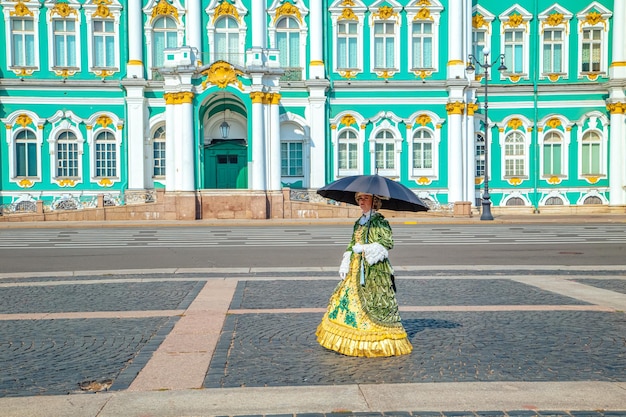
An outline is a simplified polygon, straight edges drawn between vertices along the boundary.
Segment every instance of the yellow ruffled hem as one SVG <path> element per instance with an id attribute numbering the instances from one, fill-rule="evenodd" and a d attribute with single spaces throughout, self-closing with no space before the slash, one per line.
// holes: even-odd
<path id="1" fill-rule="evenodd" d="M 397 356 L 411 353 L 413 348 L 403 328 L 387 328 L 365 332 L 339 325 L 330 321 L 326 315 L 316 330 L 317 341 L 326 348 L 348 356 L 375 357 L 380 357 Z"/>

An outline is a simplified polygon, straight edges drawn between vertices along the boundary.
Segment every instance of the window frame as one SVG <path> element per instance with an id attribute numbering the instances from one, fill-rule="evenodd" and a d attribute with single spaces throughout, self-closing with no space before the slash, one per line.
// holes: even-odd
<path id="1" fill-rule="evenodd" d="M 566 177 L 567 169 L 566 148 L 567 148 L 565 139 L 562 133 L 552 128 L 551 130 L 542 134 L 540 140 L 540 162 L 541 160 L 540 174 L 543 179 L 549 179 L 553 177 L 563 178 Z M 560 167 L 557 173 L 552 166 L 551 172 L 546 172 L 547 157 L 550 157 L 550 164 L 553 164 L 556 155 L 558 159 Z M 559 148 L 556 154 L 554 148 L 557 143 Z M 551 148 L 549 153 L 547 147 Z M 557 140 L 552 140 L 556 137 Z"/>
<path id="2" fill-rule="evenodd" d="M 55 138 L 53 152 L 54 163 L 51 167 L 54 173 L 52 178 L 59 180 L 65 179 L 76 180 L 80 180 L 82 171 L 82 161 L 81 154 L 77 132 L 72 129 L 66 128 L 67 129 L 62 129 L 54 135 Z M 75 161 L 75 166 L 60 166 L 61 161 L 60 154 L 62 152 L 67 152 L 68 154 L 67 161 L 68 165 Z M 65 144 L 70 145 L 74 145 L 75 149 L 60 150 L 60 146 Z M 76 171 L 76 175 L 70 175 L 69 171 L 66 176 L 60 170 L 69 170 Z M 62 138 L 62 134 L 71 134 L 73 138 Z M 75 156 L 70 157 L 69 153 L 75 153 Z"/>
<path id="3" fill-rule="evenodd" d="M 578 51 L 582 51 L 578 55 L 577 66 L 578 79 L 586 77 L 594 79 L 599 75 L 604 75 L 608 74 L 608 67 L 610 22 L 612 14 L 610 10 L 605 8 L 596 2 L 594 2 L 586 9 L 575 15 L 580 23 L 578 29 Z M 584 36 L 585 32 L 595 30 L 599 31 L 601 39 L 598 41 L 600 57 L 599 67 L 597 71 L 590 67 L 587 71 L 583 70 L 584 61 L 583 58 L 583 46 L 585 42 Z"/>
<path id="4" fill-rule="evenodd" d="M 529 178 L 529 151 L 528 136 L 522 130 L 512 130 L 503 133 L 502 140 L 502 150 L 501 173 L 503 179 L 510 179 L 514 178 L 527 179 Z M 521 155 L 516 153 L 510 154 L 508 152 L 510 147 L 514 147 L 513 151 L 520 148 L 523 152 Z M 513 168 L 514 172 L 510 173 L 507 164 L 511 160 L 515 165 Z M 520 141 L 510 142 L 508 139 L 514 135 L 521 139 Z M 521 162 L 523 165 L 520 174 L 517 164 L 514 162 Z"/>
<path id="5" fill-rule="evenodd" d="M 27 179 L 33 181 L 37 181 L 41 180 L 41 158 L 40 141 L 36 131 L 27 127 L 16 130 L 13 134 L 13 138 L 12 140 L 14 148 L 12 154 L 13 163 L 11 171 L 11 179 L 18 180 Z M 20 167 L 19 148 L 21 143 L 25 143 L 25 160 L 21 162 L 26 165 L 26 172 L 24 176 L 19 174 Z M 29 170 L 31 155 L 34 159 L 35 171 L 34 175 Z M 20 134 L 28 131 L 34 137 L 21 140 Z M 32 151 L 28 148 L 34 148 Z"/>
<path id="6" fill-rule="evenodd" d="M 409 72 L 418 73 L 423 71 L 432 72 L 437 72 L 439 68 L 440 23 L 441 14 L 443 10 L 442 4 L 437 0 L 431 0 L 423 4 L 414 3 L 405 7 L 406 17 L 408 24 L 407 37 L 408 53 L 409 51 L 407 64 Z M 415 37 L 414 29 L 415 25 L 422 25 L 424 24 L 431 24 L 431 31 L 429 36 L 420 36 L 421 39 L 430 38 L 432 42 L 430 54 L 431 66 L 426 66 L 423 60 L 421 65 L 416 65 L 416 59 L 413 48 Z M 424 54 L 422 50 L 422 58 L 424 58 Z"/>
<path id="7" fill-rule="evenodd" d="M 90 72 L 94 72 L 97 75 L 112 75 L 106 73 L 111 72 L 113 73 L 121 71 L 120 30 L 121 6 L 117 0 L 113 0 L 111 3 L 106 5 L 106 12 L 100 9 L 98 5 L 91 3 L 84 5 L 86 22 L 87 22 L 88 55 L 88 67 Z M 99 52 L 96 45 L 97 33 L 95 25 L 98 21 L 103 23 L 112 22 L 113 27 L 112 36 L 112 46 L 113 60 L 112 65 L 105 65 L 103 66 L 97 65 L 97 55 Z"/>
<path id="8" fill-rule="evenodd" d="M 342 128 L 337 134 L 337 149 L 336 160 L 338 176 L 340 177 L 344 176 L 357 175 L 361 172 L 362 161 L 361 142 L 359 132 L 352 128 Z M 341 159 L 340 157 L 342 144 L 346 146 L 346 162 L 351 162 L 350 153 L 350 149 L 351 145 L 356 146 L 356 152 L 355 159 L 356 167 L 352 168 L 349 165 L 344 168 L 341 167 Z M 350 138 L 342 136 L 344 135 L 355 135 Z"/>
<path id="9" fill-rule="evenodd" d="M 3 9 L 5 18 L 5 34 L 8 45 L 6 49 L 6 61 L 8 69 L 18 75 L 31 75 L 36 71 L 40 70 L 40 53 L 39 55 L 40 45 L 39 40 L 40 36 L 39 23 L 40 15 L 39 11 L 41 4 L 37 2 L 33 4 L 21 4 L 25 9 L 19 11 L 16 9 L 17 3 L 13 3 L 13 7 L 9 4 L 4 5 Z M 14 56 L 15 50 L 13 31 L 13 20 L 31 20 L 33 27 L 33 65 L 16 65 Z"/>
<path id="10" fill-rule="evenodd" d="M 350 5 L 343 4 L 343 0 L 337 0 L 330 4 L 328 9 L 330 13 L 332 25 L 332 44 L 333 61 L 332 65 L 333 71 L 343 77 L 351 78 L 364 71 L 364 54 L 362 53 L 364 46 L 364 33 L 365 13 L 367 9 L 361 1 L 356 0 Z M 357 32 L 354 37 L 356 40 L 356 67 L 343 68 L 339 64 L 339 47 L 338 43 L 339 35 L 339 23 L 355 23 Z"/>
<path id="11" fill-rule="evenodd" d="M 514 81 L 521 79 L 529 79 L 530 67 L 530 32 L 529 23 L 533 19 L 533 15 L 518 5 L 514 5 L 498 16 L 501 22 L 500 50 L 504 55 L 504 62 L 507 70 L 500 73 L 500 80 L 508 78 Z M 517 67 L 513 64 L 517 62 L 514 54 L 508 51 L 510 45 L 517 45 L 521 46 L 521 51 L 518 58 L 522 61 Z M 507 40 L 507 34 L 519 34 L 521 39 L 515 39 Z M 492 56 L 497 56 L 493 52 Z"/>
<path id="12" fill-rule="evenodd" d="M 49 70 L 60 76 L 65 76 L 72 75 L 82 70 L 82 39 L 81 35 L 82 17 L 80 10 L 81 5 L 73 2 L 61 3 L 46 2 L 45 6 L 48 8 L 47 17 L 48 45 L 48 62 Z M 73 50 L 75 62 L 71 63 L 66 61 L 64 66 L 63 64 L 57 65 L 60 54 L 56 46 L 56 30 L 55 26 L 57 22 L 63 22 L 66 24 L 71 21 L 73 25 L 73 30 L 66 30 L 62 32 L 72 37 L 74 41 L 73 49 L 69 44 L 65 49 L 65 60 L 70 59 L 70 54 Z M 66 5 L 68 9 L 60 9 L 59 5 Z"/>
<path id="13" fill-rule="evenodd" d="M 93 133 L 93 146 L 92 159 L 93 163 L 92 170 L 92 180 L 110 179 L 119 179 L 120 159 L 120 151 L 118 142 L 116 137 L 116 133 L 110 129 L 106 128 L 102 128 Z M 112 163 L 114 167 L 99 167 L 99 163 L 101 160 L 99 157 L 101 152 L 98 148 L 103 142 L 107 147 L 112 146 L 114 153 L 113 158 L 105 158 L 102 160 L 106 163 Z M 114 169 L 114 175 L 98 175 L 101 174 L 100 170 L 106 170 L 109 169 Z M 100 137 L 103 133 L 111 136 L 105 140 L 101 140 Z M 106 148 L 105 153 L 111 152 Z"/>
<path id="14" fill-rule="evenodd" d="M 598 129 L 586 129 L 581 135 L 579 143 L 579 175 L 584 178 L 593 177 L 602 177 L 606 176 L 606 167 L 604 155 L 606 146 L 604 142 L 604 133 Z M 597 161 L 599 172 L 584 172 L 585 158 L 585 152 L 584 148 L 587 143 L 591 145 L 597 145 Z M 597 135 L 597 140 L 591 141 L 586 141 L 586 137 L 590 135 Z"/>
<path id="15" fill-rule="evenodd" d="M 304 142 L 301 140 L 281 140 L 280 146 L 281 158 L 281 178 L 287 178 L 291 179 L 298 178 L 304 178 L 304 157 L 305 151 Z M 299 158 L 292 158 L 292 154 L 293 150 L 290 148 L 295 145 L 299 145 L 300 149 L 299 150 L 300 153 Z M 291 167 L 291 160 L 299 161 L 299 166 Z M 299 169 L 299 173 L 291 173 L 291 168 Z M 284 156 L 284 148 L 286 145 L 287 151 L 286 159 Z"/>
<path id="16" fill-rule="evenodd" d="M 151 136 L 152 162 L 152 178 L 155 180 L 162 180 L 166 179 L 166 168 L 167 164 L 166 145 L 166 128 L 165 124 L 161 124 L 156 126 Z M 159 151 L 162 156 L 157 159 L 162 160 L 162 164 L 157 164 L 156 162 L 157 160 L 155 145 L 156 143 L 160 143 L 162 147 Z M 157 169 L 163 173 L 157 174 Z"/>
<path id="17" fill-rule="evenodd" d="M 371 173 L 377 173 L 380 175 L 390 177 L 390 178 L 399 177 L 400 169 L 400 154 L 402 150 L 402 137 L 398 134 L 397 130 L 386 123 L 371 133 L 370 140 L 370 165 Z M 377 167 L 377 161 L 378 145 L 384 145 L 385 166 L 381 167 Z M 388 158 L 390 150 L 386 148 L 390 145 L 393 146 L 391 158 Z M 387 162 L 393 162 L 393 167 L 389 168 Z M 381 137 L 382 134 L 386 137 Z"/>

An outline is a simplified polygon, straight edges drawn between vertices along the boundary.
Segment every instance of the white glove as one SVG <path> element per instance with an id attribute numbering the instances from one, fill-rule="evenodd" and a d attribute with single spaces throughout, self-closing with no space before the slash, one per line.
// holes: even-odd
<path id="1" fill-rule="evenodd" d="M 351 253 L 350 251 L 346 251 L 343 255 L 342 261 L 339 270 L 339 275 L 342 280 L 346 277 L 349 270 Z"/>
<path id="2" fill-rule="evenodd" d="M 357 244 L 353 245 L 352 250 L 353 252 L 358 254 L 363 252 L 364 246 L 359 243 L 355 243 Z"/>

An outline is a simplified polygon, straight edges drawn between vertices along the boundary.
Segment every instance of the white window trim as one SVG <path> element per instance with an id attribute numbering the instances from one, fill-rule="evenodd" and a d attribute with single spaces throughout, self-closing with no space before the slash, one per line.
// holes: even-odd
<path id="1" fill-rule="evenodd" d="M 582 173 L 582 141 L 584 134 L 590 131 L 596 131 L 601 137 L 601 158 L 600 162 L 601 166 L 601 173 L 600 178 L 606 178 L 608 169 L 608 133 L 609 119 L 603 114 L 594 110 L 593 112 L 587 113 L 576 122 L 577 128 L 577 158 L 578 168 L 577 177 L 581 180 L 587 180 L 588 176 Z"/>
<path id="2" fill-rule="evenodd" d="M 99 113 L 92 115 L 90 119 L 86 122 L 87 126 L 91 126 L 91 128 L 87 130 L 87 142 L 89 146 L 90 156 L 89 154 L 90 168 L 90 181 L 96 183 L 105 178 L 109 179 L 113 183 L 118 182 L 121 177 L 121 155 L 122 133 L 123 123 L 115 114 L 107 112 L 99 112 Z M 112 132 L 115 138 L 116 154 L 116 166 L 117 168 L 115 177 L 102 177 L 96 176 L 96 152 L 95 139 L 101 131 L 107 131 Z M 108 117 L 111 121 L 110 125 L 104 126 L 98 124 L 98 119 L 103 116 Z"/>
<path id="3" fill-rule="evenodd" d="M 501 14 L 499 18 L 502 23 L 501 25 L 500 50 L 505 54 L 505 33 L 511 31 L 518 31 L 519 27 L 523 27 L 523 47 L 522 60 L 523 58 L 522 72 L 518 73 L 512 72 L 513 68 L 508 68 L 507 70 L 500 73 L 500 79 L 503 80 L 507 78 L 515 80 L 522 78 L 528 81 L 530 70 L 530 30 L 529 26 L 533 16 L 524 9 L 518 6 L 513 6 Z M 513 27 L 510 21 L 512 16 L 513 15 L 521 15 L 522 21 L 518 26 Z M 492 52 L 492 58 L 494 55 Z"/>
<path id="4" fill-rule="evenodd" d="M 74 0 L 68 0 L 67 4 L 72 11 L 67 17 L 60 16 L 55 12 L 56 1 L 46 1 L 45 6 L 49 10 L 46 14 L 48 45 L 48 64 L 49 70 L 59 76 L 73 75 L 77 72 L 81 72 L 82 68 L 81 21 L 82 18 L 80 10 L 81 5 Z M 76 41 L 76 48 L 75 52 L 76 58 L 76 67 L 55 67 L 56 52 L 54 48 L 54 33 L 53 20 L 68 20 L 75 19 L 75 26 L 74 34 Z"/>
<path id="5" fill-rule="evenodd" d="M 375 147 L 378 142 L 385 143 L 392 142 L 388 140 L 381 141 L 376 138 L 377 134 L 382 131 L 388 131 L 392 132 L 394 139 L 393 138 L 394 148 L 394 169 L 379 169 L 377 174 L 391 178 L 399 178 L 401 171 L 401 162 L 400 158 L 402 151 L 402 147 L 403 135 L 401 135 L 397 127 L 397 123 L 392 125 L 388 119 L 386 119 L 376 126 L 371 133 L 369 137 L 370 167 L 370 173 L 376 173 Z"/>
<path id="6" fill-rule="evenodd" d="M 16 176 L 15 151 L 16 141 L 16 137 L 19 132 L 23 130 L 28 129 L 35 132 L 37 147 L 37 158 L 38 164 L 36 177 L 27 177 L 27 179 L 34 183 L 42 182 L 42 156 L 41 151 L 43 143 L 43 121 L 34 113 L 30 111 L 16 111 L 9 115 L 9 117 L 0 120 L 6 128 L 6 140 L 8 151 L 9 182 L 19 184 L 24 178 Z M 17 125 L 17 119 L 23 115 L 28 116 L 33 123 L 25 126 Z"/>
<path id="7" fill-rule="evenodd" d="M 439 46 L 440 36 L 439 32 L 441 12 L 443 11 L 443 7 L 437 0 L 432 0 L 429 5 L 419 6 L 409 6 L 405 7 L 407 15 L 408 27 L 407 33 L 408 39 L 407 47 L 408 51 L 408 71 L 425 70 L 436 72 L 438 71 L 439 55 Z M 413 48 L 411 47 L 413 39 L 412 32 L 414 23 L 432 23 L 432 36 L 433 42 L 432 59 L 433 67 L 429 68 L 425 67 L 421 68 L 412 68 L 413 56 Z"/>
<path id="8" fill-rule="evenodd" d="M 109 17 L 101 16 L 94 16 L 98 9 L 98 5 L 92 3 L 84 5 L 85 13 L 85 17 L 87 24 L 88 54 L 88 63 L 89 71 L 93 72 L 97 75 L 103 75 L 103 71 L 109 71 L 116 72 L 120 71 L 120 36 L 119 38 L 120 26 L 121 6 L 117 0 L 112 0 L 113 3 L 105 6 L 110 13 Z M 94 57 L 95 51 L 93 27 L 94 20 L 102 20 L 106 21 L 112 19 L 114 23 L 114 43 L 115 47 L 114 56 L 114 66 L 101 68 L 95 66 L 95 61 Z"/>
<path id="9" fill-rule="evenodd" d="M 609 41 L 608 36 L 610 28 L 610 18 L 612 15 L 611 11 L 605 8 L 596 1 L 593 1 L 587 8 L 575 15 L 580 23 L 578 29 L 578 51 L 582 51 L 583 37 L 583 29 L 587 29 L 592 28 L 601 30 L 602 37 L 601 42 L 601 52 L 600 71 L 582 71 L 582 52 L 578 55 L 577 66 L 577 73 L 579 79 L 596 74 L 602 74 L 604 75 L 608 73 L 608 55 L 609 51 L 608 46 Z M 595 9 L 600 13 L 600 20 L 596 23 L 592 23 L 588 21 L 588 14 Z"/>
<path id="10" fill-rule="evenodd" d="M 84 152 L 84 139 L 78 127 L 83 120 L 70 111 L 63 112 L 59 110 L 50 118 L 48 118 L 48 122 L 52 123 L 53 127 L 48 136 L 48 147 L 50 158 L 50 177 L 54 182 L 68 178 L 57 176 L 57 150 L 56 148 L 58 135 L 64 131 L 70 131 L 74 133 L 77 139 L 78 163 L 78 177 L 72 177 L 71 180 L 78 184 L 83 182 L 83 160 L 82 156 Z"/>
<path id="11" fill-rule="evenodd" d="M 313 146 L 310 133 L 310 128 L 307 120 L 300 116 L 287 111 L 278 118 L 281 125 L 281 143 L 286 142 L 302 142 L 302 164 L 303 176 L 282 176 L 282 159 L 281 162 L 281 182 L 286 183 L 295 182 L 302 179 L 302 186 L 307 189 L 310 185 L 311 169 L 311 147 Z M 301 138 L 283 139 L 282 126 L 285 124 L 295 126 L 303 131 Z"/>
<path id="12" fill-rule="evenodd" d="M 11 14 L 16 13 L 15 6 L 20 2 L 12 1 L 5 1 L 3 4 L 4 17 L 5 23 L 5 38 L 9 44 L 6 51 L 7 65 L 8 69 L 18 75 L 31 75 L 36 71 L 40 70 L 39 39 L 40 35 L 39 26 L 39 9 L 41 8 L 41 4 L 37 2 L 33 4 L 27 3 L 29 4 L 22 3 L 21 6 L 23 6 L 32 13 L 32 17 L 28 14 L 21 16 L 16 15 L 12 16 Z M 33 19 L 34 33 L 34 67 L 14 66 L 12 65 L 13 59 L 12 53 L 13 49 L 12 38 L 11 20 L 15 18 L 21 18 L 23 17 L 29 17 Z"/>
<path id="13" fill-rule="evenodd" d="M 166 170 L 167 168 L 167 130 L 165 112 L 163 112 L 152 117 L 149 122 L 149 128 L 147 134 L 147 145 L 146 150 L 150 163 L 146 165 L 145 175 L 153 184 L 156 182 L 166 187 L 167 180 L 166 175 L 158 176 L 154 176 L 154 135 L 159 128 L 163 127 L 165 131 L 165 135 L 163 141 L 165 144 Z"/>
<path id="14" fill-rule="evenodd" d="M 344 127 L 337 130 L 337 141 L 335 149 L 336 160 L 335 162 L 337 177 L 344 177 L 354 175 L 358 175 L 362 173 L 363 160 L 362 156 L 363 142 L 363 138 L 362 129 L 356 129 L 353 127 Z M 341 134 L 346 131 L 350 131 L 354 133 L 356 137 L 356 140 L 354 140 L 357 146 L 357 169 L 339 169 L 339 146 L 341 142 L 340 138 Z M 352 141 L 345 141 L 351 143 Z"/>
<path id="15" fill-rule="evenodd" d="M 561 173 L 557 176 L 560 178 L 565 179 L 569 178 L 569 149 L 571 141 L 571 130 L 574 124 L 563 117 L 547 116 L 540 122 L 537 125 L 539 131 L 538 138 L 538 142 L 540 153 L 539 157 L 540 165 L 538 168 L 540 177 L 547 180 L 554 175 L 545 175 L 543 172 L 544 150 L 544 142 L 547 135 L 552 132 L 556 132 L 560 135 L 562 140 L 561 159 Z M 552 120 L 558 120 L 563 129 L 561 131 L 558 127 L 552 128 L 546 124 Z"/>
<path id="16" fill-rule="evenodd" d="M 437 178 L 439 159 L 439 143 L 436 130 L 424 126 L 420 126 L 411 130 L 407 129 L 408 137 L 407 136 L 409 161 L 409 177 L 415 179 L 415 178 L 426 177 L 432 180 L 438 179 Z M 430 142 L 432 145 L 432 168 L 413 168 L 414 135 L 418 132 L 416 131 L 427 131 L 431 136 Z"/>
<path id="17" fill-rule="evenodd" d="M 278 49 L 276 43 L 276 24 L 282 19 L 286 17 L 291 17 L 299 24 L 299 39 L 300 43 L 299 48 L 299 65 L 297 68 L 302 68 L 302 79 L 307 79 L 308 66 L 306 64 L 306 54 L 309 49 L 307 45 L 308 39 L 308 28 L 306 22 L 306 17 L 310 11 L 305 6 L 302 0 L 292 0 L 291 4 L 297 8 L 299 13 L 299 16 L 295 14 L 280 14 L 281 0 L 274 0 L 273 4 L 267 11 L 270 17 L 270 22 L 268 28 L 268 33 L 270 49 Z"/>
<path id="18" fill-rule="evenodd" d="M 380 0 L 369 6 L 370 15 L 369 19 L 370 39 L 370 72 L 381 76 L 385 71 L 388 76 L 393 76 L 400 68 L 401 45 L 400 40 L 400 35 L 402 27 L 402 18 L 400 13 L 403 7 L 393 0 L 386 2 Z M 375 63 L 375 35 L 374 31 L 375 23 L 394 23 L 395 27 L 394 34 L 394 47 L 393 68 L 376 68 Z M 387 2 L 392 8 L 392 14 L 389 19 L 384 19 L 379 16 L 379 8 L 384 5 L 388 6 Z"/>
<path id="19" fill-rule="evenodd" d="M 247 25 L 244 16 L 248 14 L 248 10 L 243 5 L 240 0 L 234 0 L 232 5 L 235 9 L 238 15 L 230 14 L 222 14 L 214 20 L 215 13 L 221 3 L 221 1 L 213 0 L 205 10 L 205 12 L 209 18 L 206 27 L 207 42 L 209 46 L 209 62 L 215 62 L 215 58 L 217 54 L 215 42 L 215 36 L 216 32 L 215 21 L 224 16 L 232 17 L 238 24 L 239 38 L 238 53 L 242 62 L 232 63 L 243 66 L 245 62 Z"/>
<path id="20" fill-rule="evenodd" d="M 557 76 L 568 78 L 569 70 L 569 44 L 570 26 L 573 15 L 572 13 L 558 5 L 552 7 L 539 14 L 540 27 L 541 32 L 538 37 L 539 41 L 539 54 L 538 58 L 539 64 L 539 75 L 540 79 L 551 78 L 551 79 Z M 543 51 L 545 45 L 543 35 L 545 28 L 561 29 L 563 31 L 562 48 L 563 46 L 562 55 L 563 71 L 560 73 L 545 72 L 543 61 Z M 562 15 L 562 18 L 558 24 L 554 24 L 550 22 L 550 17 L 554 14 Z"/>
<path id="21" fill-rule="evenodd" d="M 178 17 L 172 14 L 165 15 L 161 14 L 152 16 L 153 10 L 158 4 L 160 0 L 149 0 L 149 2 L 143 9 L 145 22 L 144 27 L 144 38 L 146 43 L 144 51 L 146 55 L 147 69 L 147 75 L 149 80 L 153 79 L 154 63 L 154 58 L 152 52 L 152 48 L 154 32 L 153 21 L 160 17 L 170 17 L 175 21 L 177 28 L 177 47 L 181 47 L 184 42 L 185 31 L 184 18 L 186 9 L 181 5 L 180 0 L 171 0 L 172 13 L 175 9 L 178 15 Z"/>
<path id="22" fill-rule="evenodd" d="M 532 124 L 530 120 L 523 116 L 517 115 L 511 115 L 503 120 L 501 123 L 496 123 L 499 132 L 498 139 L 501 151 L 500 164 L 500 180 L 507 181 L 513 178 L 519 178 L 523 180 L 526 180 L 530 178 L 530 149 L 531 135 L 529 134 Z M 507 176 L 505 162 L 507 158 L 505 154 L 506 137 L 513 132 L 517 132 L 521 134 L 524 140 L 524 171 L 523 175 Z M 513 119 L 519 120 L 522 124 L 515 129 L 508 126 Z M 494 166 L 492 161 L 489 167 L 489 178 L 494 177 Z M 489 155 L 491 161 L 495 160 L 491 156 L 492 147 L 490 142 Z M 491 141 L 492 134 L 490 129 L 489 140 Z"/>
<path id="23" fill-rule="evenodd" d="M 353 175 L 363 174 L 364 164 L 364 152 L 363 152 L 365 140 L 365 120 L 360 114 L 348 111 L 345 111 L 340 113 L 331 120 L 331 139 L 334 155 L 333 159 L 334 163 L 333 170 L 336 178 Z M 345 129 L 352 129 L 357 133 L 358 149 L 358 162 L 357 160 L 358 169 L 355 173 L 353 170 L 339 170 L 338 155 L 339 133 Z M 347 126 L 342 124 L 343 116 L 350 116 L 354 118 L 354 124 Z"/>
<path id="24" fill-rule="evenodd" d="M 356 22 L 357 26 L 357 51 L 363 51 L 363 35 L 366 7 L 358 0 L 354 0 L 355 6 L 342 6 L 342 0 L 337 0 L 329 8 L 331 15 L 331 19 L 333 32 L 333 71 L 343 76 L 348 75 L 353 76 L 363 72 L 363 53 L 357 53 L 357 68 L 344 69 L 338 67 L 338 49 L 337 45 L 338 35 L 338 23 L 343 22 Z M 347 16 L 355 16 L 356 20 Z M 347 70 L 351 73 L 347 74 Z"/>

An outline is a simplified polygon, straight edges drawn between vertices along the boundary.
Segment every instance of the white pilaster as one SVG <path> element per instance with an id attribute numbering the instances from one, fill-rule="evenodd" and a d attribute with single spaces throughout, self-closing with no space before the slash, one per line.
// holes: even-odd
<path id="1" fill-rule="evenodd" d="M 187 40 L 186 45 L 197 49 L 198 53 L 196 59 L 202 61 L 202 35 L 201 21 L 202 13 L 200 0 L 187 0 L 186 3 L 187 8 L 186 19 L 186 34 Z"/>
<path id="2" fill-rule="evenodd" d="M 322 0 L 310 0 L 310 26 L 309 30 L 310 40 L 310 54 L 309 75 L 309 79 L 323 79 L 325 76 L 325 65 L 323 59 L 323 46 L 324 36 L 323 21 L 322 17 L 323 15 Z"/>
<path id="3" fill-rule="evenodd" d="M 195 142 L 193 112 L 193 94 L 188 92 L 179 106 L 181 117 L 180 130 L 181 134 L 180 141 L 180 148 L 179 152 L 180 156 L 180 182 L 179 191 L 195 191 L 195 154 L 194 156 Z"/>
<path id="4" fill-rule="evenodd" d="M 281 97 L 279 93 L 271 93 L 269 96 L 269 120 L 268 155 L 269 167 L 268 190 L 273 191 L 277 191 L 281 190 L 281 155 L 279 106 Z"/>
<path id="5" fill-rule="evenodd" d="M 448 79 L 465 79 L 465 58 L 463 55 L 464 47 L 463 49 L 464 41 L 463 30 L 464 26 L 463 21 L 463 0 L 450 0 L 448 8 L 449 17 L 448 32 L 448 43 L 447 48 L 441 48 L 441 51 L 447 51 L 448 55 L 448 68 L 447 75 Z"/>
<path id="6" fill-rule="evenodd" d="M 463 164 L 463 139 L 462 119 L 464 111 L 464 103 L 461 101 L 452 101 L 447 104 L 448 120 L 448 136 L 449 140 L 448 151 L 448 202 L 453 203 L 463 201 L 464 195 L 464 184 L 463 179 L 464 175 Z"/>
<path id="7" fill-rule="evenodd" d="M 165 96 L 166 105 L 165 114 L 166 125 L 165 142 L 165 155 L 166 159 L 165 176 L 165 187 L 166 191 L 175 191 L 176 156 L 175 156 L 177 147 L 175 143 L 176 138 L 175 133 L 178 126 L 176 124 L 176 107 L 173 97 L 171 93 L 166 93 Z"/>
<path id="8" fill-rule="evenodd" d="M 252 149 L 252 160 L 249 167 L 249 180 L 252 190 L 263 191 L 266 189 L 265 138 L 265 129 L 263 105 L 263 101 L 264 93 L 259 91 L 251 93 L 252 105 L 252 124 L 251 135 L 249 139 L 249 145 Z"/>
<path id="9" fill-rule="evenodd" d="M 129 22 L 128 27 L 129 56 L 127 66 L 127 77 L 140 79 L 144 78 L 143 47 L 143 26 L 141 2 L 139 1 L 129 2 L 128 9 L 128 18 Z"/>
<path id="10" fill-rule="evenodd" d="M 626 205 L 626 141 L 626 131 L 625 124 L 626 116 L 624 112 L 626 109 L 626 101 L 622 92 L 620 92 L 622 101 L 610 103 L 610 128 L 609 177 L 610 205 Z"/>
<path id="11" fill-rule="evenodd" d="M 311 85 L 309 82 L 309 95 L 308 118 L 310 121 L 310 134 L 311 138 L 310 153 L 310 162 L 309 166 L 311 167 L 309 188 L 319 188 L 325 185 L 326 161 L 326 125 L 327 127 L 325 106 L 326 100 L 325 91 L 327 87 L 326 83 L 318 85 Z"/>
<path id="12" fill-rule="evenodd" d="M 263 1 L 252 1 L 252 37 L 251 39 L 253 43 L 251 48 L 265 49 L 267 44 L 267 19 L 266 8 Z"/>
<path id="13" fill-rule="evenodd" d="M 614 1 L 613 12 L 613 21 L 611 28 L 613 33 L 612 46 L 612 62 L 610 68 L 610 79 L 622 79 L 626 78 L 626 1 L 620 0 Z M 612 128 L 615 125 L 611 124 Z"/>
<path id="14" fill-rule="evenodd" d="M 146 120 L 147 109 L 146 109 L 143 86 L 126 86 L 127 97 L 126 99 L 128 114 L 133 115 L 127 119 L 128 155 L 129 162 L 128 166 L 128 189 L 139 189 L 152 188 L 152 183 L 145 178 L 147 160 L 145 152 L 145 133 L 144 124 Z"/>

